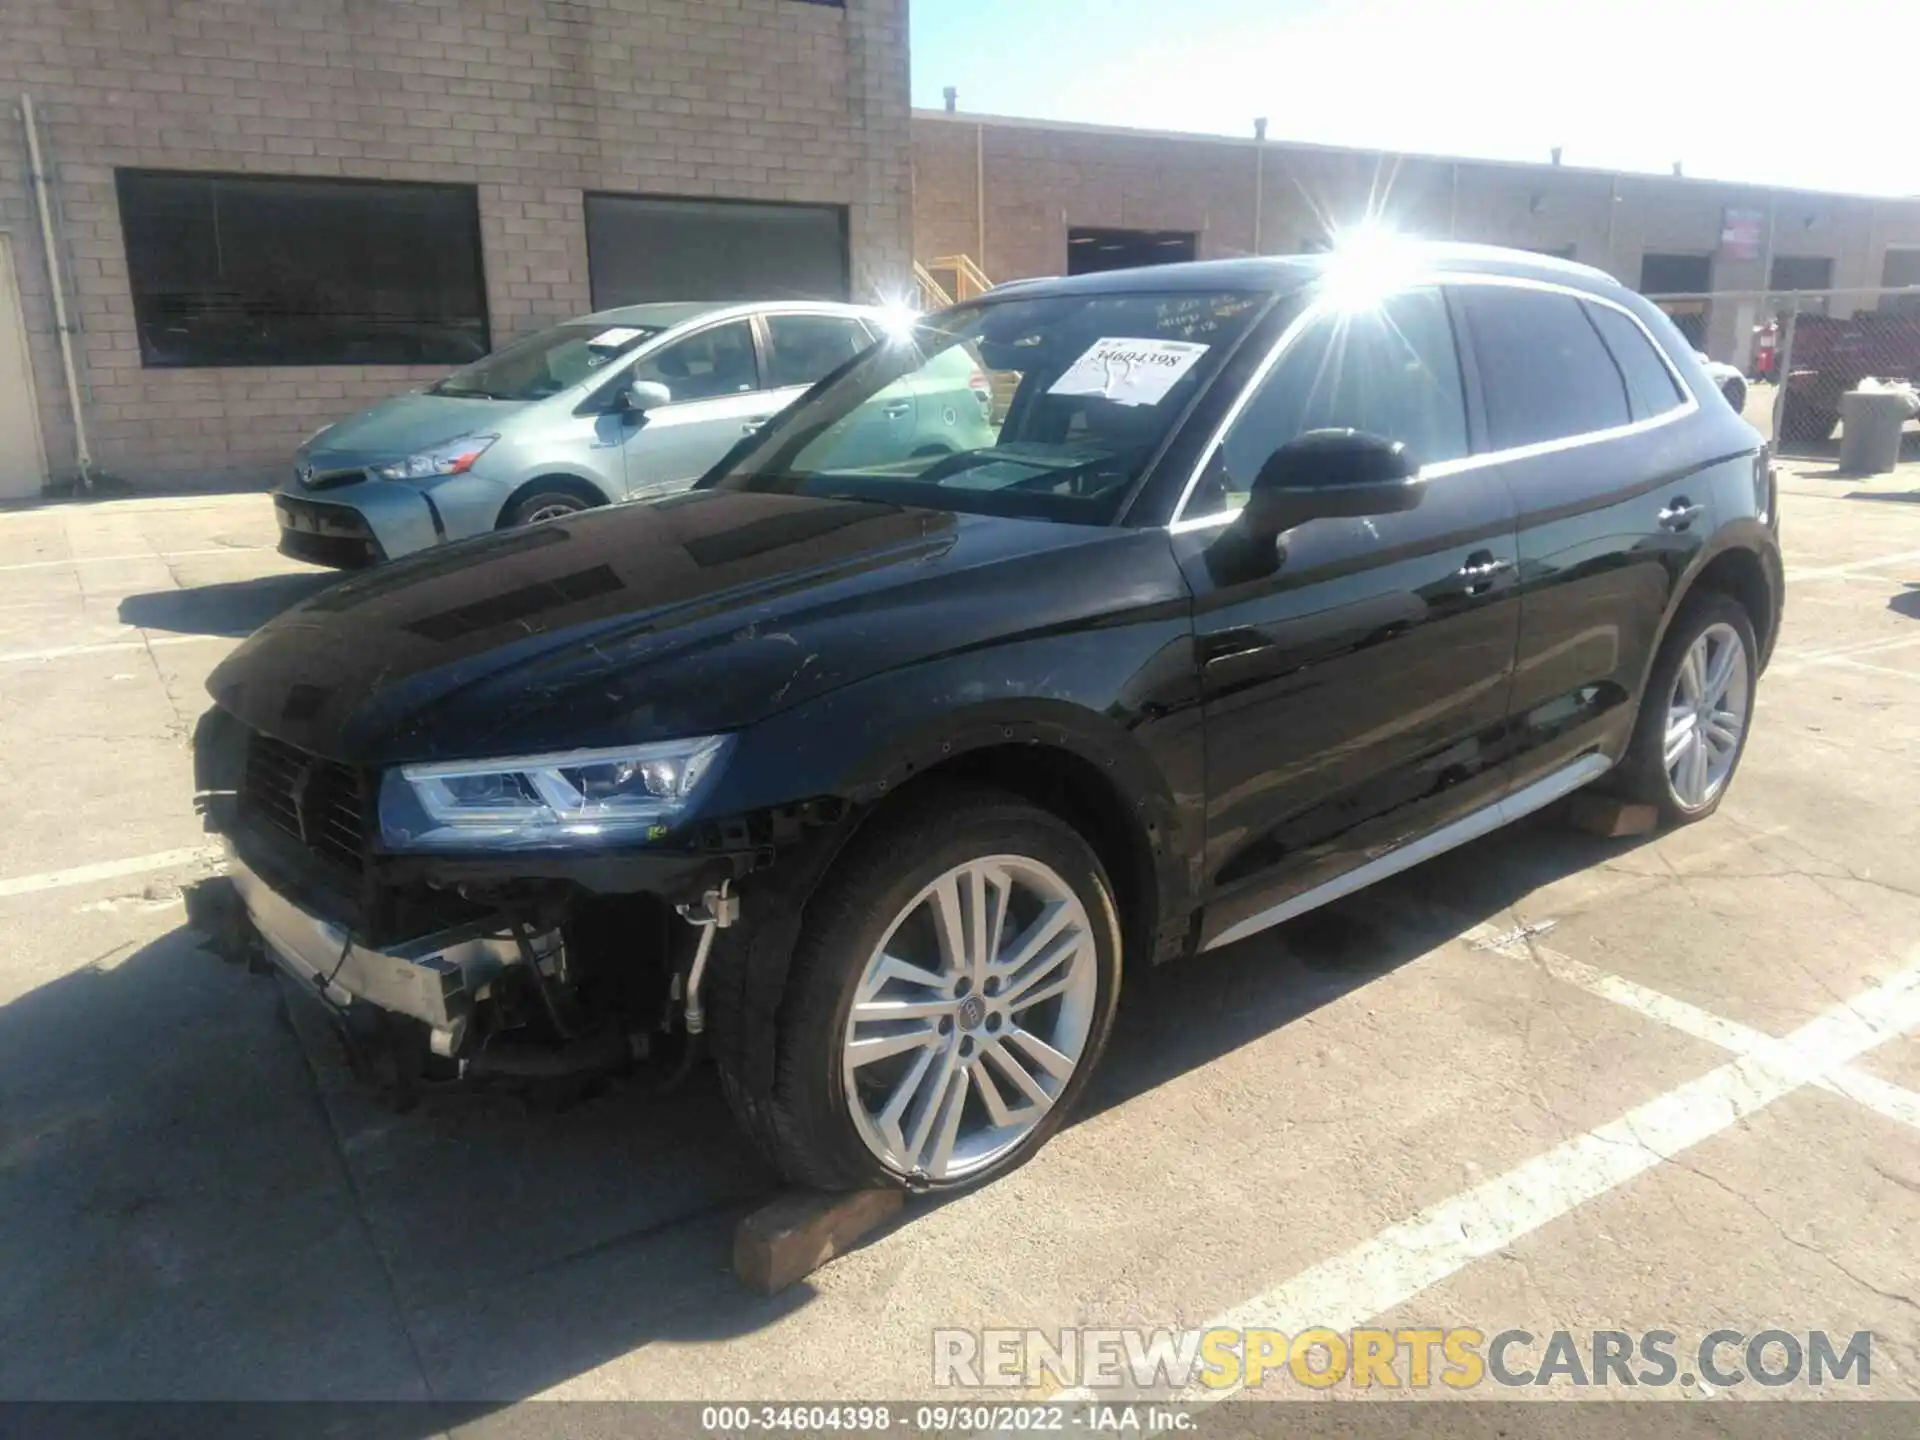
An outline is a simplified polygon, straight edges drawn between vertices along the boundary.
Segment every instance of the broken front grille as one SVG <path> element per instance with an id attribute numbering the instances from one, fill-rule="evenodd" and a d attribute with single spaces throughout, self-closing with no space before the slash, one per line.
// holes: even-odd
<path id="1" fill-rule="evenodd" d="M 324 861 L 357 872 L 362 869 L 365 844 L 365 803 L 360 774 L 349 766 L 319 757 L 257 732 L 250 737 L 241 795 L 243 809 L 257 820 L 299 841 Z"/>

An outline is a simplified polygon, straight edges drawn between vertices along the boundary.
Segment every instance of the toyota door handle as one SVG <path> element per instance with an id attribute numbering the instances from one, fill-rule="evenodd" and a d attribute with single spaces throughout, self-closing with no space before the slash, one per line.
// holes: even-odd
<path id="1" fill-rule="evenodd" d="M 1705 513 L 1705 506 L 1690 502 L 1685 496 L 1678 497 L 1659 513 L 1658 520 L 1661 528 L 1672 531 L 1684 531 L 1697 519 Z"/>
<path id="2" fill-rule="evenodd" d="M 905 418 L 911 414 L 913 408 L 911 402 L 898 401 L 887 404 L 883 409 L 883 413 L 887 418 L 894 419 Z"/>

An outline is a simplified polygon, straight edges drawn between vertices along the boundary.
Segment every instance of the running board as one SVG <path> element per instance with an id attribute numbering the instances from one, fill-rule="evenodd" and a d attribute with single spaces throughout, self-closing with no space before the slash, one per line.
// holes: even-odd
<path id="1" fill-rule="evenodd" d="M 1204 951 L 1229 945 L 1326 904 L 1488 834 L 1546 806 L 1600 777 L 1612 768 L 1612 762 L 1598 754 L 1588 754 L 1553 773 L 1462 818 L 1232 926 L 1202 947 Z"/>

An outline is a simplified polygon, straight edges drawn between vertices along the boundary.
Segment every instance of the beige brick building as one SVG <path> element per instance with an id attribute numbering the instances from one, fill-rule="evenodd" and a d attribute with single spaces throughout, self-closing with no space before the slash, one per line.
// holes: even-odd
<path id="1" fill-rule="evenodd" d="M 15 333 L 0 335 L 0 378 L 24 330 L 45 476 L 57 483 L 75 472 L 75 445 L 19 100 L 33 100 L 67 295 L 82 413 L 97 470 L 151 487 L 250 483 L 277 475 L 300 440 L 325 421 L 440 372 L 465 344 L 501 342 L 594 303 L 587 214 L 596 197 L 674 197 L 803 206 L 814 231 L 842 236 L 841 290 L 858 295 L 906 278 L 910 232 L 907 0 L 151 0 L 0 0 L 0 263 L 0 323 Z M 392 243 L 408 274 L 362 281 L 361 303 L 383 312 L 409 306 L 405 285 L 475 290 L 444 329 L 415 342 L 431 364 L 394 363 L 393 344 L 306 340 L 283 351 L 322 353 L 327 363 L 282 363 L 251 296 L 220 292 L 221 318 L 182 317 L 186 290 L 207 281 L 140 270 L 202 264 L 200 249 L 243 241 L 239 226 L 210 240 L 185 230 L 259 207 L 241 177 L 419 182 L 448 189 L 393 192 Z M 275 192 L 342 227 L 340 240 L 385 225 L 387 191 L 292 185 Z M 130 257 L 123 201 L 133 194 L 144 208 L 136 229 L 164 237 L 180 257 Z M 455 218 L 432 235 L 410 216 L 417 202 Z M 389 363 L 351 363 L 360 350 Z"/>
<path id="2" fill-rule="evenodd" d="M 1292 252 L 1324 246 L 1332 230 L 1383 208 L 1397 229 L 1421 235 L 1552 251 L 1603 269 L 1647 293 L 1761 291 L 1769 286 L 1813 289 L 1920 284 L 1920 199 L 1886 200 L 1566 167 L 1390 155 L 1312 145 L 916 111 L 913 118 L 915 253 L 921 259 L 970 255 L 993 281 L 1066 273 L 1083 263 L 1075 250 L 1135 238 L 1177 256 L 1189 243 L 1196 258 Z M 1714 356 L 1738 362 L 1763 302 L 1756 296 L 1697 307 L 1700 339 Z M 1730 219 L 1745 214 L 1757 243 L 1749 259 L 1726 240 Z M 1835 310 L 1879 302 L 1863 295 L 1834 298 Z"/>
<path id="3" fill-rule="evenodd" d="M 98 473 L 157 489 L 254 484 L 279 477 L 300 440 L 319 426 L 556 319 L 627 299 L 905 294 L 910 261 L 966 254 L 996 281 L 1126 261 L 1312 249 L 1383 200 L 1399 229 L 1555 251 L 1601 267 L 1650 292 L 1920 284 L 1920 200 L 1888 201 L 1559 167 L 1393 156 L 1287 142 L 1132 131 L 909 110 L 907 0 L 0 0 L 0 500 L 28 496 L 77 473 L 76 409 Z M 1756 295 L 1679 308 L 1715 357 L 1739 360 L 1765 304 Z M 67 381 L 42 226 L 54 233 L 76 385 Z M 43 157 L 39 186 L 29 164 L 28 100 Z"/>

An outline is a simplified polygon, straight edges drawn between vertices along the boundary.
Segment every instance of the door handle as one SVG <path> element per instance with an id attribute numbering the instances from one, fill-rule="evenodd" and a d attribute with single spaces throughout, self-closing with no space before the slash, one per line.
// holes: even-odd
<path id="1" fill-rule="evenodd" d="M 902 401 L 897 401 L 890 403 L 883 407 L 883 413 L 887 418 L 894 419 L 905 418 L 912 413 L 912 402 Z"/>
<path id="2" fill-rule="evenodd" d="M 754 433 L 773 417 L 769 415 L 762 415 L 744 421 L 741 428 L 743 434 L 750 435 Z"/>
<path id="3" fill-rule="evenodd" d="M 1462 589 L 1464 594 L 1471 596 L 1482 594 L 1490 587 L 1496 578 L 1514 568 L 1514 561 L 1483 550 L 1472 553 L 1456 573 L 1458 579 L 1464 582 Z"/>
<path id="4" fill-rule="evenodd" d="M 1672 531 L 1684 531 L 1706 511 L 1704 506 L 1690 502 L 1687 497 L 1683 496 L 1675 498 L 1658 516 L 1659 525 L 1664 529 Z"/>

